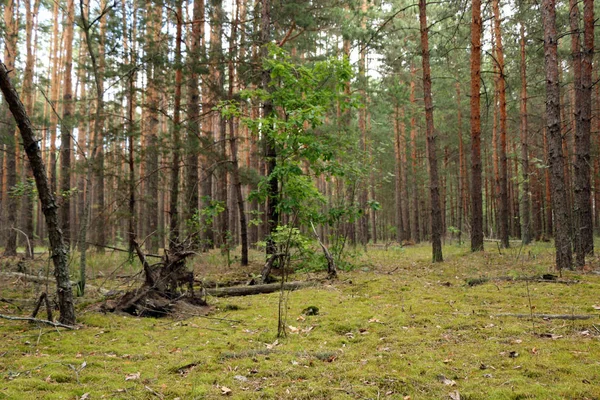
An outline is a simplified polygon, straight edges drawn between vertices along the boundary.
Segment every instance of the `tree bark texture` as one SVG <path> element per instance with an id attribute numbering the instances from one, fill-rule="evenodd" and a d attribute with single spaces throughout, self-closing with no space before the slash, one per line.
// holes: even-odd
<path id="1" fill-rule="evenodd" d="M 576 121 L 575 144 L 576 159 L 574 165 L 574 187 L 576 228 L 575 237 L 576 263 L 578 267 L 583 267 L 585 263 L 585 257 L 592 254 L 594 250 L 593 237 L 593 220 L 591 198 L 591 174 L 590 161 L 592 109 L 591 105 L 592 91 L 592 63 L 594 51 L 594 18 L 593 1 L 588 0 L 584 2 L 584 31 L 583 50 L 579 46 L 578 33 L 572 32 L 572 48 L 574 60 L 574 75 L 579 64 L 579 80 L 574 76 L 575 96 L 575 115 Z M 578 8 L 573 0 L 571 15 L 571 28 L 579 29 L 579 18 L 573 15 Z"/>
<path id="2" fill-rule="evenodd" d="M 438 175 L 438 164 L 436 152 L 436 135 L 434 130 L 433 109 L 433 104 L 431 90 L 431 78 L 430 59 L 428 37 L 428 30 L 426 14 L 426 0 L 419 0 L 419 11 L 421 42 L 423 73 L 423 82 L 426 126 L 427 148 L 429 164 L 430 180 L 431 222 L 431 236 L 432 244 L 433 262 L 443 262 L 441 236 L 442 224 L 442 217 L 440 207 L 439 180 Z"/>
<path id="3" fill-rule="evenodd" d="M 558 39 L 556 28 L 556 19 L 555 0 L 544 0 L 542 4 L 542 12 L 544 32 L 544 45 L 546 84 L 546 128 L 548 141 L 549 161 L 552 189 L 552 207 L 554 211 L 556 259 L 556 267 L 559 271 L 565 268 L 572 269 L 571 221 L 567 201 L 567 193 L 565 183 L 564 159 L 562 147 L 560 106 L 560 93 L 557 50 Z"/>
<path id="4" fill-rule="evenodd" d="M 470 58 L 471 80 L 471 98 L 470 102 L 471 114 L 470 120 L 471 126 L 471 169 L 472 173 L 471 182 L 471 251 L 483 251 L 484 247 L 483 240 L 483 216 L 482 193 L 481 137 L 480 99 L 481 63 L 481 37 L 482 31 L 481 4 L 481 0 L 472 0 L 472 7 L 471 40 L 471 54 Z"/>
<path id="5" fill-rule="evenodd" d="M 509 210 L 508 187 L 507 143 L 507 115 L 506 90 L 504 57 L 500 21 L 501 23 L 499 0 L 492 0 L 492 6 L 494 15 L 495 51 L 499 75 L 497 80 L 498 86 L 499 114 L 500 118 L 499 145 L 499 150 L 500 166 L 499 164 L 500 189 L 499 196 L 500 198 L 498 214 L 499 218 L 499 232 L 502 245 L 505 249 L 509 247 Z"/>

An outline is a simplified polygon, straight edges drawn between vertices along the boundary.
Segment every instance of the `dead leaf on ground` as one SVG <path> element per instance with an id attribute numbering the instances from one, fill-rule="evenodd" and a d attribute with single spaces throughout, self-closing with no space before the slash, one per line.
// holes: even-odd
<path id="1" fill-rule="evenodd" d="M 439 375 L 438 378 L 440 382 L 446 385 L 451 386 L 456 386 L 456 382 L 453 380 L 449 379 L 442 375 Z"/>
<path id="2" fill-rule="evenodd" d="M 86 393 L 85 393 L 78 399 L 81 400 L 88 400 L 90 397 L 90 393 L 88 392 Z"/>
<path id="3" fill-rule="evenodd" d="M 593 305 L 592 308 L 594 308 L 596 310 L 600 310 L 600 305 Z"/>
<path id="4" fill-rule="evenodd" d="M 266 348 L 270 350 L 277 346 L 279 344 L 277 339 L 276 341 L 270 344 L 265 344 Z"/>
<path id="5" fill-rule="evenodd" d="M 454 391 L 454 392 L 449 393 L 449 396 L 451 400 L 460 400 L 461 398 L 460 393 L 458 391 Z"/>
<path id="6" fill-rule="evenodd" d="M 136 380 L 140 379 L 141 374 L 139 373 L 141 372 L 138 372 L 134 373 L 126 375 L 125 380 L 125 381 Z"/>
<path id="7" fill-rule="evenodd" d="M 221 386 L 220 388 L 222 396 L 223 395 L 230 395 L 232 392 L 233 391 L 229 388 L 225 386 Z"/>

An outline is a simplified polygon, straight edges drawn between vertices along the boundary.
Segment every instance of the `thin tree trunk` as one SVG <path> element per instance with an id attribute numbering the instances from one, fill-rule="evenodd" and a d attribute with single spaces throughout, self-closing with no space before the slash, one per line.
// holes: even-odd
<path id="1" fill-rule="evenodd" d="M 556 224 L 555 240 L 556 254 L 556 268 L 560 271 L 565 268 L 572 269 L 572 253 L 570 236 L 571 230 L 571 223 L 569 211 L 567 207 L 567 194 L 565 185 L 564 166 L 564 159 L 562 149 L 560 108 L 560 89 L 558 77 L 558 69 L 556 19 L 555 0 L 543 0 L 542 7 L 542 12 L 544 31 L 544 46 L 546 81 L 546 119 L 549 149 L 549 156 L 552 184 L 552 202 Z"/>
<path id="2" fill-rule="evenodd" d="M 279 222 L 279 213 L 277 209 L 277 203 L 279 195 L 278 180 L 274 173 L 277 163 L 277 153 L 273 136 L 273 132 L 268 132 L 273 127 L 267 127 L 267 132 L 265 143 L 265 154 L 267 166 L 266 174 L 268 178 L 268 190 L 266 216 L 267 222 L 267 230 L 269 235 L 273 233 Z M 261 22 L 260 31 L 261 55 L 263 59 L 268 58 L 268 49 L 267 44 L 271 39 L 271 0 L 261 0 Z M 261 74 L 261 83 L 262 89 L 266 92 L 270 92 L 270 71 L 263 67 Z M 263 101 L 263 118 L 269 118 L 273 112 L 273 107 L 270 99 Z M 273 240 L 269 237 L 267 243 L 266 254 L 271 256 L 276 253 L 275 244 Z"/>
<path id="3" fill-rule="evenodd" d="M 14 120 L 11 116 L 11 111 L 7 102 L 3 100 L 2 105 L 3 113 L 6 123 L 2 125 L 2 131 L 6 145 L 5 157 L 6 157 L 6 182 L 7 194 L 14 190 L 17 183 L 16 156 L 17 149 L 15 131 L 15 125 Z M 16 56 L 18 32 L 15 25 L 14 10 L 16 4 L 14 0 L 5 2 L 3 15 L 4 21 L 4 65 L 8 71 L 14 70 Z M 17 231 L 18 197 L 8 195 L 6 219 L 7 227 L 4 256 L 16 256 L 17 252 Z"/>
<path id="4" fill-rule="evenodd" d="M 145 121 L 146 125 L 145 131 L 147 140 L 146 153 L 146 177 L 145 198 L 146 212 L 144 217 L 147 226 L 146 230 L 149 237 L 147 241 L 147 247 L 150 252 L 157 252 L 159 245 L 158 241 L 159 187 L 159 155 L 158 140 L 160 100 L 158 90 L 158 81 L 161 72 L 159 62 L 155 61 L 159 52 L 162 11 L 162 6 L 149 1 L 146 5 L 146 11 L 149 19 L 146 34 L 146 51 L 152 60 L 149 64 L 146 97 L 147 108 Z"/>
<path id="5" fill-rule="evenodd" d="M 521 24 L 520 31 L 521 78 L 521 118 L 520 122 L 521 150 L 522 186 L 521 201 L 520 203 L 521 207 L 520 216 L 521 214 L 521 236 L 523 244 L 528 245 L 531 241 L 530 216 L 530 184 L 528 152 L 529 152 L 528 143 L 528 124 L 527 101 L 526 55 L 525 48 L 526 43 L 525 38 L 525 29 L 523 24 Z"/>
<path id="6" fill-rule="evenodd" d="M 428 155 L 430 174 L 431 227 L 431 236 L 432 244 L 433 262 L 443 262 L 441 238 L 442 220 L 440 206 L 438 169 L 438 165 L 436 153 L 436 135 L 434 130 L 433 109 L 433 104 L 431 92 L 431 78 L 430 61 L 428 38 L 428 29 L 426 15 L 426 0 L 419 0 L 419 11 L 423 73 L 423 83 L 426 124 L 426 129 L 428 148 Z"/>
<path id="7" fill-rule="evenodd" d="M 171 176 L 171 186 L 169 211 L 170 215 L 169 240 L 169 248 L 174 249 L 176 245 L 180 242 L 179 233 L 179 214 L 178 210 L 179 194 L 179 186 L 181 146 L 181 100 L 182 80 L 183 76 L 182 71 L 182 63 L 181 44 L 183 40 L 182 34 L 183 22 L 183 8 L 182 6 L 183 0 L 177 0 L 176 21 L 175 67 L 176 67 L 175 78 L 174 112 L 173 123 L 173 137 L 174 145 L 172 157 Z"/>
<path id="8" fill-rule="evenodd" d="M 72 72 L 73 30 L 75 14 L 74 5 L 74 0 L 67 0 L 67 21 L 64 34 L 65 46 L 64 72 L 63 87 L 63 113 L 61 125 L 61 139 L 60 166 L 61 172 L 60 176 L 61 182 L 62 203 L 60 211 L 60 218 L 66 245 L 70 247 L 71 237 L 71 223 L 70 219 L 71 195 L 71 155 L 73 123 L 73 106 Z"/>
<path id="9" fill-rule="evenodd" d="M 499 141 L 499 154 L 500 162 L 499 169 L 500 181 L 499 224 L 500 239 L 503 247 L 509 248 L 509 211 L 508 188 L 507 144 L 507 140 L 506 135 L 507 131 L 506 88 L 504 68 L 504 57 L 500 24 L 500 15 L 499 0 L 493 0 L 492 5 L 494 16 L 494 27 L 496 43 L 496 54 L 499 73 L 498 79 L 499 109 L 500 122 Z"/>
<path id="10" fill-rule="evenodd" d="M 412 225 L 411 232 L 411 236 L 415 243 L 419 243 L 421 238 L 419 226 L 419 202 L 418 189 L 417 166 L 417 129 L 415 112 L 413 111 L 410 122 L 411 126 L 411 157 L 412 179 L 412 193 L 413 215 L 411 219 Z M 412 110 L 416 110 L 415 83 L 416 77 L 416 69 L 413 65 L 411 69 L 410 96 L 410 102 L 412 106 Z"/>
<path id="11" fill-rule="evenodd" d="M 577 119 L 576 124 L 575 147 L 576 153 L 574 185 L 575 199 L 575 215 L 577 219 L 576 243 L 576 265 L 582 268 L 585 264 L 585 257 L 592 254 L 594 250 L 593 237 L 593 221 L 591 199 L 590 157 L 591 137 L 591 128 L 592 110 L 591 105 L 592 83 L 592 62 L 594 51 L 594 19 L 593 0 L 584 0 L 584 34 L 583 53 L 580 52 L 579 43 L 572 39 L 572 44 L 578 47 L 573 48 L 574 62 L 576 53 L 578 53 L 580 68 L 580 76 L 578 82 L 575 77 L 576 93 L 576 99 L 579 99 L 575 115 Z M 572 8 L 578 9 L 575 3 Z M 573 38 L 579 35 L 572 34 Z"/>
<path id="12" fill-rule="evenodd" d="M 232 168 L 231 173 L 237 202 L 240 224 L 241 250 L 241 266 L 248 266 L 248 236 L 247 225 L 242 188 L 239 171 L 238 154 L 236 130 L 236 122 L 234 117 L 230 117 L 229 122 L 229 130 L 230 136 L 229 140 L 231 156 Z M 240 4 L 240 0 L 235 0 L 235 18 L 233 19 L 229 53 L 229 92 L 228 97 L 233 100 L 234 90 L 237 86 L 234 62 L 234 55 L 236 47 L 237 31 L 239 23 Z"/>
<path id="13" fill-rule="evenodd" d="M 193 11 L 193 18 L 191 40 L 187 62 L 189 69 L 189 73 L 187 93 L 187 113 L 188 123 L 187 130 L 186 183 L 184 217 L 186 221 L 191 221 L 194 216 L 197 216 L 199 204 L 198 187 L 198 155 L 200 148 L 200 123 L 199 119 L 200 113 L 199 70 L 204 54 L 202 46 L 204 33 L 204 0 L 194 0 Z M 199 245 L 200 234 L 194 231 L 190 234 L 195 245 Z"/>
<path id="14" fill-rule="evenodd" d="M 34 135 L 33 127 L 16 91 L 12 85 L 8 76 L 8 72 L 5 65 L 0 62 L 0 88 L 18 125 L 26 152 L 33 171 L 39 198 L 42 204 L 48 230 L 55 276 L 57 284 L 57 291 L 60 314 L 59 322 L 68 325 L 72 325 L 76 322 L 71 284 L 69 278 L 68 255 L 68 247 L 65 245 L 58 221 L 58 209 L 47 178 L 45 166 L 42 160 L 41 153 Z"/>

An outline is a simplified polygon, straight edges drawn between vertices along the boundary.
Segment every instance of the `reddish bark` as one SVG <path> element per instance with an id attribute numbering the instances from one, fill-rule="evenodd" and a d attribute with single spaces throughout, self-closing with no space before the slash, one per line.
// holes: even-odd
<path id="1" fill-rule="evenodd" d="M 481 251 L 484 249 L 483 238 L 482 184 L 481 145 L 480 97 L 481 63 L 481 35 L 482 31 L 481 4 L 481 0 L 473 0 L 472 5 L 471 46 L 471 56 L 470 60 L 471 76 L 471 99 L 470 103 L 471 109 L 471 168 L 472 172 L 471 189 L 471 251 Z"/>

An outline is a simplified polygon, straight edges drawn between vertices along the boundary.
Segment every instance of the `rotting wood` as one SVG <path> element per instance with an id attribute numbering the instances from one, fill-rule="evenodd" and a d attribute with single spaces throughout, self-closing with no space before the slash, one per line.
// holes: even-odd
<path id="1" fill-rule="evenodd" d="M 281 283 L 274 283 L 272 284 L 268 284 L 220 288 L 208 289 L 205 290 L 206 294 L 216 297 L 230 297 L 252 295 L 272 293 L 280 290 L 282 286 Z M 314 281 L 295 281 L 293 282 L 287 282 L 283 284 L 283 290 L 295 290 L 310 287 L 318 286 L 321 283 Z"/>
<path id="2" fill-rule="evenodd" d="M 23 321 L 27 321 L 32 322 L 41 323 L 55 327 L 60 327 L 72 330 L 78 330 L 78 327 L 57 322 L 40 319 L 35 318 L 31 317 L 24 317 L 12 316 L 0 314 L 0 318 L 10 320 Z"/>
<path id="3" fill-rule="evenodd" d="M 600 317 L 600 315 L 593 314 L 591 315 L 577 315 L 573 314 L 569 315 L 553 314 L 526 314 L 504 313 L 494 314 L 495 317 L 504 317 L 527 318 L 554 319 L 571 320 L 585 320 Z"/>

